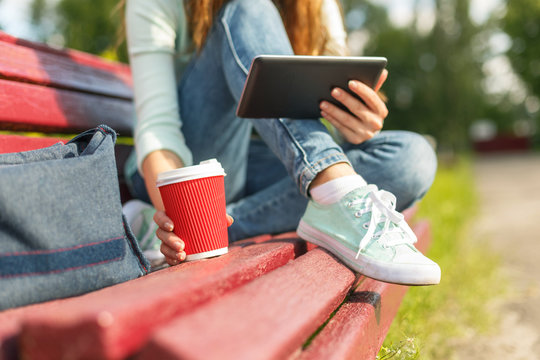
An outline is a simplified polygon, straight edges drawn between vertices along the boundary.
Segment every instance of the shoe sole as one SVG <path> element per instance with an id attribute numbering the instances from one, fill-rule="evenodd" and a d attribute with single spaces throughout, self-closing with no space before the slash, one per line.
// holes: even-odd
<path id="1" fill-rule="evenodd" d="M 325 249 L 332 253 L 354 271 L 376 280 L 402 285 L 410 285 L 414 286 L 429 285 L 437 285 L 440 281 L 440 268 L 435 264 L 430 264 L 420 265 L 386 263 L 361 255 L 356 259 L 356 253 L 351 250 L 340 243 L 327 234 L 323 233 L 301 220 L 297 229 L 297 233 L 301 238 Z"/>

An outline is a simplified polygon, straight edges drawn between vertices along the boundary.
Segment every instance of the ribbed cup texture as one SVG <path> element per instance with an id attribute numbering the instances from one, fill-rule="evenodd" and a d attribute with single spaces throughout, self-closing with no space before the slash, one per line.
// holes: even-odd
<path id="1" fill-rule="evenodd" d="M 185 243 L 185 251 L 187 255 L 192 255 L 228 247 L 228 240 L 224 180 L 224 176 L 215 176 L 176 183 L 159 187 L 166 213 L 174 223 L 174 233 L 180 237 Z"/>

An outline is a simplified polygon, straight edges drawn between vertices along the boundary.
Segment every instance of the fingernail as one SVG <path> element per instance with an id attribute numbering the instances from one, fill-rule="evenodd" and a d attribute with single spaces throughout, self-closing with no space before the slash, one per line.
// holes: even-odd
<path id="1" fill-rule="evenodd" d="M 165 230 L 169 231 L 173 231 L 174 225 L 171 223 L 169 222 L 167 222 L 164 224 Z"/>
<path id="2" fill-rule="evenodd" d="M 336 88 L 336 89 L 333 90 L 332 93 L 333 96 L 338 97 L 342 95 L 340 94 L 342 94 L 340 90 Z"/>
<path id="3" fill-rule="evenodd" d="M 175 242 L 175 246 L 178 252 L 179 251 L 183 251 L 185 246 L 183 243 L 179 242 Z"/>
<path id="4" fill-rule="evenodd" d="M 326 109 L 328 108 L 328 104 L 327 103 L 323 101 L 322 103 L 321 101 L 320 108 L 322 109 Z"/>
<path id="5" fill-rule="evenodd" d="M 357 89 L 356 90 L 360 89 L 361 85 L 362 84 L 358 81 L 356 80 L 352 80 L 349 82 L 349 86 L 353 89 Z"/>
<path id="6" fill-rule="evenodd" d="M 179 253 L 177 255 L 177 259 L 178 257 L 179 261 L 184 261 L 186 257 L 186 253 L 184 252 Z"/>

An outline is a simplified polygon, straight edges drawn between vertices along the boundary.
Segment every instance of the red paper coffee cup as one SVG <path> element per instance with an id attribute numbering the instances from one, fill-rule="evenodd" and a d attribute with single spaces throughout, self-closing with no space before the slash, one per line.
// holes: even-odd
<path id="1" fill-rule="evenodd" d="M 194 260 L 221 255 L 228 252 L 228 239 L 224 182 L 225 171 L 216 159 L 211 159 L 194 166 L 186 167 L 160 173 L 157 179 L 157 185 L 160 191 L 167 216 L 174 222 L 174 233 L 182 239 L 185 244 L 186 260 Z"/>

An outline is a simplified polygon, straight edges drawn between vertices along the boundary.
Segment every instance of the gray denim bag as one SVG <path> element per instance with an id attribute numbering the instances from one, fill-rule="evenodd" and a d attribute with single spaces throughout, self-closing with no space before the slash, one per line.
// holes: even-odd
<path id="1" fill-rule="evenodd" d="M 28 304 L 77 295 L 139 277 L 148 273 L 149 267 L 122 213 L 114 151 L 116 133 L 109 127 L 103 125 L 77 136 L 66 144 L 59 143 L 39 150 L 16 153 L 0 154 L 0 310 Z"/>

